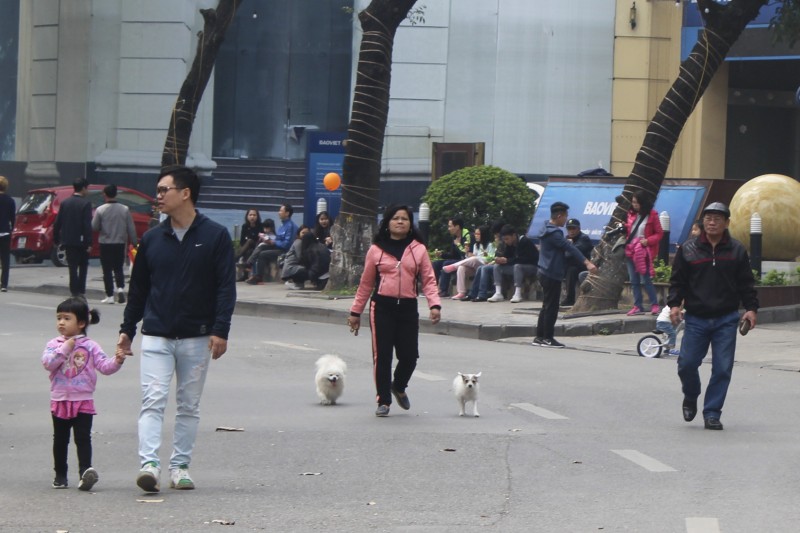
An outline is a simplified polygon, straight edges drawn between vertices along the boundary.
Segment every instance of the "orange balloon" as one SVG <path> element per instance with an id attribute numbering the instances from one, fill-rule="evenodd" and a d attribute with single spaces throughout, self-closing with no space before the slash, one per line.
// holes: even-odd
<path id="1" fill-rule="evenodd" d="M 341 186 L 341 180 L 340 175 L 334 172 L 330 172 L 324 176 L 323 180 L 323 184 L 326 189 L 330 191 L 335 191 Z"/>

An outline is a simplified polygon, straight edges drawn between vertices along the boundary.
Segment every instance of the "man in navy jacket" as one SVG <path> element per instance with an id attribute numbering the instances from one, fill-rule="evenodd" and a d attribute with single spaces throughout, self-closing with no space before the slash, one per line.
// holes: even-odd
<path id="1" fill-rule="evenodd" d="M 136 484 L 146 493 L 160 490 L 160 471 L 159 452 L 163 419 L 172 377 L 176 376 L 176 412 L 172 455 L 169 464 L 171 489 L 193 489 L 195 485 L 188 472 L 199 421 L 199 405 L 210 359 L 216 360 L 225 353 L 236 296 L 232 241 L 227 229 L 194 210 L 200 188 L 199 178 L 194 171 L 182 166 L 164 167 L 158 182 L 156 200 L 160 211 L 169 217 L 142 237 L 132 272 L 127 303 L 116 352 L 132 356 L 131 341 L 136 332 L 136 324 L 142 320 L 141 371 L 142 403 L 139 419 L 139 453 L 141 466 Z"/>
<path id="2" fill-rule="evenodd" d="M 85 198 L 89 184 L 85 178 L 78 178 L 73 184 L 74 194 L 61 203 L 53 228 L 54 244 L 64 246 L 69 273 L 69 285 L 71 295 L 85 297 L 89 258 L 89 254 L 92 244 L 92 209 L 91 202 Z"/>

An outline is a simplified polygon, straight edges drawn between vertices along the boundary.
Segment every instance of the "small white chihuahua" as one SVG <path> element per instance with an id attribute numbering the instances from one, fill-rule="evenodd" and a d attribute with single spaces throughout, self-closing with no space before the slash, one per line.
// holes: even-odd
<path id="1" fill-rule="evenodd" d="M 316 390 L 321 404 L 326 405 L 335 405 L 337 400 L 343 392 L 344 386 L 345 376 L 347 368 L 346 364 L 339 356 L 329 354 L 321 356 L 316 362 L 317 371 L 315 377 Z"/>
<path id="2" fill-rule="evenodd" d="M 475 374 L 463 374 L 459 371 L 453 382 L 453 386 L 455 395 L 459 404 L 460 409 L 459 416 L 465 416 L 465 407 L 467 402 L 473 402 L 473 417 L 479 417 L 478 408 L 478 402 L 479 384 L 478 379 L 481 375 L 481 371 Z"/>

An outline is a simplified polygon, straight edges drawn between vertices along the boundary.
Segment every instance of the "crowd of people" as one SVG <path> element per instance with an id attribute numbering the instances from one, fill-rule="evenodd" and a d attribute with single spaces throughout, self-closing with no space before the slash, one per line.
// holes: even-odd
<path id="1" fill-rule="evenodd" d="M 109 375 L 118 372 L 127 358 L 133 356 L 132 341 L 141 322 L 141 406 L 138 423 L 140 468 L 135 482 L 143 492 L 160 491 L 162 431 L 171 383 L 175 377 L 176 405 L 172 451 L 168 466 L 170 487 L 179 490 L 195 489 L 189 470 L 199 422 L 199 407 L 209 363 L 225 354 L 236 296 L 234 264 L 248 264 L 263 273 L 272 257 L 281 263 L 281 279 L 296 290 L 309 281 L 317 288 L 325 287 L 333 242 L 330 235 L 331 219 L 327 212 L 318 213 L 313 228 L 292 224 L 290 204 L 280 207 L 281 227 L 277 230 L 254 209 L 247 210 L 238 251 L 235 255 L 227 230 L 195 210 L 201 182 L 192 170 L 178 165 L 162 170 L 157 188 L 157 206 L 168 217 L 143 236 L 130 279 L 128 296 L 115 352 L 112 357 L 87 336 L 88 325 L 98 323 L 99 315 L 79 292 L 56 308 L 57 337 L 47 343 L 40 361 L 50 377 L 54 473 L 53 488 L 68 488 L 68 448 L 71 432 L 77 449 L 79 490 L 90 491 L 100 478 L 92 463 L 91 428 L 96 411 L 93 398 L 98 373 Z M 388 416 L 393 401 L 406 411 L 412 406 L 407 390 L 419 357 L 419 291 L 426 297 L 431 324 L 441 321 L 441 298 L 451 283 L 443 274 L 457 275 L 455 300 L 500 301 L 504 276 L 515 284 L 514 302 L 526 276 L 537 276 L 543 295 L 533 346 L 564 348 L 553 336 L 564 280 L 572 284 L 581 270 L 596 273 L 579 220 L 569 217 L 569 205 L 554 201 L 549 218 L 538 231 L 539 247 L 509 224 L 498 223 L 469 232 L 459 218 L 450 219 L 449 229 L 453 239 L 452 256 L 436 265 L 414 223 L 412 212 L 405 206 L 388 206 L 366 256 L 362 276 L 346 323 L 352 333 L 359 334 L 362 313 L 368 309 L 378 418 Z M 666 307 L 662 311 L 651 296 L 652 311 L 665 331 L 685 319 L 685 334 L 677 368 L 684 397 L 681 409 L 686 422 L 695 419 L 701 387 L 698 368 L 711 345 L 712 368 L 703 411 L 705 429 L 723 430 L 720 419 L 732 372 L 736 335 L 756 326 L 758 302 L 746 249 L 727 232 L 731 212 L 724 203 L 708 204 L 689 239 L 677 249 Z M 650 292 L 653 247 L 662 233 L 651 204 L 635 196 L 626 227 L 626 255 L 629 269 Z M 109 268 L 105 279 L 108 296 L 112 298 L 116 268 Z M 114 189 L 106 190 L 107 207 L 97 223 L 102 225 L 104 212 L 113 210 Z M 495 285 L 495 296 L 486 299 L 490 279 Z M 632 314 L 642 310 L 639 289 Z M 468 294 L 466 276 L 475 276 Z M 672 346 L 676 343 L 674 331 L 669 331 Z M 740 318 L 739 305 L 746 309 Z"/>

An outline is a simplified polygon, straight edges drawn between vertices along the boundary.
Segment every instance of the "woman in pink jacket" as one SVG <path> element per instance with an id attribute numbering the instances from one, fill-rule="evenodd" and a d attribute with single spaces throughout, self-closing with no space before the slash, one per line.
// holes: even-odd
<path id="1" fill-rule="evenodd" d="M 370 310 L 370 326 L 372 333 L 373 363 L 378 405 L 376 416 L 383 417 L 388 416 L 393 394 L 401 408 L 409 410 L 410 401 L 405 391 L 416 365 L 419 354 L 418 340 L 419 328 L 419 314 L 417 306 L 417 280 L 419 279 L 430 309 L 430 319 L 433 324 L 439 323 L 441 307 L 436 281 L 426 247 L 414 226 L 412 213 L 406 206 L 391 206 L 386 209 L 372 245 L 366 254 L 364 269 L 347 324 L 356 336 L 360 327 L 360 316 L 366 306 L 371 293 Z M 393 351 L 398 361 L 392 378 Z"/>
<path id="2" fill-rule="evenodd" d="M 663 232 L 657 212 L 653 208 L 653 203 L 643 191 L 637 191 L 632 197 L 630 210 L 628 211 L 626 225 L 627 239 L 626 250 L 626 261 L 629 277 L 634 298 L 634 307 L 626 314 L 630 316 L 644 314 L 641 284 L 648 293 L 651 314 L 658 316 L 660 309 L 652 279 L 654 275 L 654 261 L 658 254 L 659 245 Z"/>

